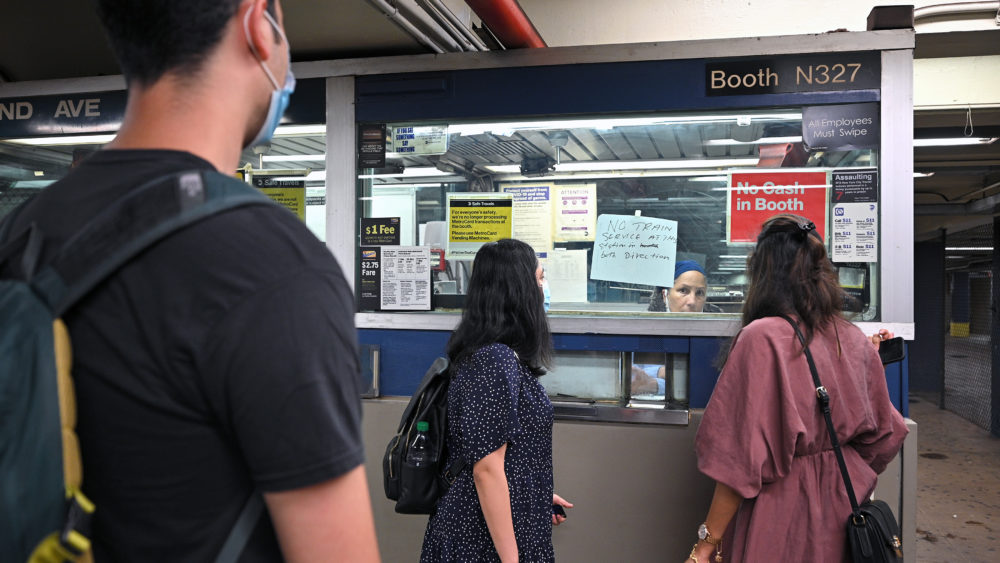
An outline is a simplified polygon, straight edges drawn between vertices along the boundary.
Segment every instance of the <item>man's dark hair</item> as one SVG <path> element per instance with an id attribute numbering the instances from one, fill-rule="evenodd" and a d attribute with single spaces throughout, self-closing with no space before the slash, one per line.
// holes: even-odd
<path id="1" fill-rule="evenodd" d="M 742 319 L 743 327 L 756 319 L 784 314 L 796 316 L 808 343 L 815 332 L 822 325 L 840 315 L 846 302 L 846 294 L 839 284 L 837 273 L 827 255 L 826 249 L 812 222 L 803 217 L 788 214 L 774 216 L 765 222 L 758 237 L 756 246 L 748 260 L 748 288 Z"/>
<path id="2" fill-rule="evenodd" d="M 546 373 L 543 368 L 551 366 L 552 348 L 551 336 L 543 304 L 543 296 L 535 277 L 538 260 L 531 246 L 521 241 L 510 239 L 503 239 L 493 243 L 485 244 L 476 254 L 462 318 L 447 344 L 447 353 L 454 366 L 469 357 L 482 347 L 494 343 L 502 343 L 511 348 L 536 376 Z"/>
<path id="3" fill-rule="evenodd" d="M 98 0 L 98 14 L 127 83 L 143 85 L 153 84 L 168 72 L 176 72 L 182 76 L 190 76 L 196 73 L 221 40 L 224 29 L 239 7 L 241 0 Z M 268 11 L 274 14 L 274 0 L 268 0 Z"/>

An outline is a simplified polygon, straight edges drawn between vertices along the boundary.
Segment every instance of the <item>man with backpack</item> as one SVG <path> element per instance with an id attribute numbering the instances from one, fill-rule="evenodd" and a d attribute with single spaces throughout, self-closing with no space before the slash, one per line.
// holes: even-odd
<path id="1" fill-rule="evenodd" d="M 235 561 L 374 561 L 379 559 L 363 462 L 359 367 L 353 318 L 353 296 L 333 256 L 292 213 L 264 202 L 207 215 L 142 250 L 62 314 L 72 345 L 84 492 L 96 506 L 91 537 L 97 561 L 216 561 L 241 514 L 261 492 L 267 509 L 250 523 L 249 540 L 235 548 Z M 294 86 L 279 0 L 99 0 L 99 13 L 130 90 L 126 114 L 117 138 L 14 213 L 7 241 L 32 229 L 43 234 L 38 264 L 45 266 L 81 227 L 139 187 L 180 172 L 234 174 L 242 148 L 270 140 Z M 0 279 L 24 276 L 22 252 L 0 264 Z M 172 202 L 141 201 L 140 211 Z"/>

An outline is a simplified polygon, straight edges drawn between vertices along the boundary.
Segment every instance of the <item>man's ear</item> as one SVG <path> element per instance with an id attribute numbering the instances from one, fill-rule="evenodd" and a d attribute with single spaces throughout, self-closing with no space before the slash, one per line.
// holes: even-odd
<path id="1" fill-rule="evenodd" d="M 250 2 L 243 4 L 238 12 L 240 19 L 240 25 L 244 27 L 244 37 L 249 39 L 249 48 L 254 53 L 264 62 L 272 56 L 277 43 L 274 28 L 265 16 L 267 5 L 267 0 L 250 0 Z"/>

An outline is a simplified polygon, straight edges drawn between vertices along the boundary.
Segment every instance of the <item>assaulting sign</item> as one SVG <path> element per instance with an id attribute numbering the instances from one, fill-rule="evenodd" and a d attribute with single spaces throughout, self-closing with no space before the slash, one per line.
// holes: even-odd
<path id="1" fill-rule="evenodd" d="M 828 172 L 808 172 L 760 171 L 756 172 L 733 172 L 730 177 L 727 206 L 727 242 L 755 242 L 761 226 L 769 218 L 778 214 L 789 213 L 806 217 L 815 223 L 818 232 L 825 241 L 826 223 L 826 213 L 829 189 Z"/>

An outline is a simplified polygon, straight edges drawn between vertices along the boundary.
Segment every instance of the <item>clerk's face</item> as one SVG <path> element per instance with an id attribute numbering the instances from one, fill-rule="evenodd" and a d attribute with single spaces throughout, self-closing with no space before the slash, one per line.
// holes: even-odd
<path id="1" fill-rule="evenodd" d="M 706 300 L 707 284 L 705 276 L 698 271 L 690 270 L 677 277 L 674 281 L 674 286 L 666 290 L 666 299 L 669 312 L 702 312 Z"/>

